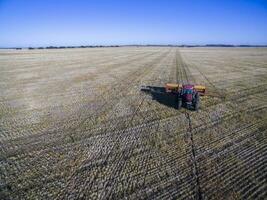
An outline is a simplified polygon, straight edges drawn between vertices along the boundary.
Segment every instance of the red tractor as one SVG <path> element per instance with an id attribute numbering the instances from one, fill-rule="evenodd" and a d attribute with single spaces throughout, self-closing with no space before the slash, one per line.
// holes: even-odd
<path id="1" fill-rule="evenodd" d="M 200 101 L 200 95 L 204 95 L 206 90 L 205 86 L 199 85 L 195 85 L 187 84 L 183 85 L 177 84 L 167 83 L 165 87 L 167 93 L 173 93 L 177 95 L 178 102 L 178 109 L 179 109 L 183 106 L 189 109 L 192 109 L 197 111 L 199 109 Z"/>

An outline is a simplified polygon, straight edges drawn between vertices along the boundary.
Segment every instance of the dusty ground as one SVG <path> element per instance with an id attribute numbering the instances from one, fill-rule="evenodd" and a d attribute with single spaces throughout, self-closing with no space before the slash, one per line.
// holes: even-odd
<path id="1" fill-rule="evenodd" d="M 4 199 L 74 199 L 78 198 L 95 199 L 119 199 L 123 198 L 136 199 L 262 199 L 267 197 L 267 142 L 266 138 L 267 118 L 267 49 L 250 48 L 113 48 L 85 49 L 0 51 L 0 196 Z M 201 97 L 202 103 L 199 113 L 185 109 L 177 110 L 171 101 L 160 93 L 150 95 L 140 92 L 140 85 L 162 87 L 167 82 L 201 83 L 207 86 L 209 96 Z"/>

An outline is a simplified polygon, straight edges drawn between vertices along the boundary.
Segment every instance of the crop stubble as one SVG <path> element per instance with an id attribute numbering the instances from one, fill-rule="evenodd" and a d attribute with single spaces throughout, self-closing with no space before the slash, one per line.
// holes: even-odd
<path id="1" fill-rule="evenodd" d="M 0 191 L 2 196 L 13 199 L 30 198 L 77 198 L 104 199 L 108 198 L 155 199 L 163 199 L 176 198 L 180 199 L 257 198 L 266 198 L 266 110 L 267 50 L 250 48 L 246 49 L 230 48 L 131 48 L 76 49 L 68 50 L 0 51 L 0 142 L 1 146 L 0 163 L 1 176 Z M 202 104 L 199 112 L 194 112 L 183 109 L 179 111 L 158 102 L 146 94 L 140 92 L 140 85 L 162 86 L 167 82 L 176 81 L 182 83 L 198 83 L 206 85 L 211 96 L 202 97 Z"/>

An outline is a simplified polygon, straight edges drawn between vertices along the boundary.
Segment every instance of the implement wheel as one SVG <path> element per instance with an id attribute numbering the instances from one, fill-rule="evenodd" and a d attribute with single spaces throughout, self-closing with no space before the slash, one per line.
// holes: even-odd
<path id="1" fill-rule="evenodd" d="M 200 102 L 199 93 L 196 93 L 194 101 L 194 110 L 197 111 L 198 111 L 200 106 Z"/>
<path id="2" fill-rule="evenodd" d="M 178 98 L 177 107 L 179 110 L 182 106 L 182 98 Z"/>

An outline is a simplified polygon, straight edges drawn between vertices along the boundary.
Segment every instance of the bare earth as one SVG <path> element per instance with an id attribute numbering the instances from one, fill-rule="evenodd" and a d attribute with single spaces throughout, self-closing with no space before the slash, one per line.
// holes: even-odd
<path id="1" fill-rule="evenodd" d="M 2 199 L 160 199 L 263 199 L 267 197 L 267 73 L 267 48 L 177 48 L 123 47 L 117 48 L 39 50 L 0 50 L 0 195 Z M 140 85 L 161 87 L 168 82 L 198 83 L 206 85 L 209 95 L 201 98 L 201 109 L 197 112 L 184 109 L 176 110 L 161 93 L 153 96 L 140 92 Z"/>

